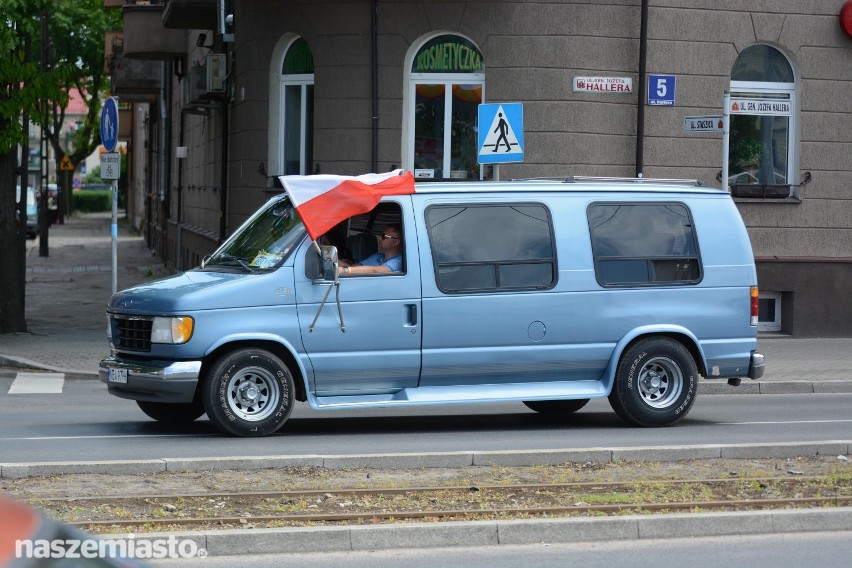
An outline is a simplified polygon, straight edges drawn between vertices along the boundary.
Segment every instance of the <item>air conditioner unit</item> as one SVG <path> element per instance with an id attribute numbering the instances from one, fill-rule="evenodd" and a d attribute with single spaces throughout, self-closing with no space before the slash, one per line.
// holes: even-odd
<path id="1" fill-rule="evenodd" d="M 221 100 L 226 93 L 226 60 L 224 54 L 211 54 L 206 57 L 204 65 L 193 65 L 188 74 L 182 81 L 182 109 L 186 112 L 193 112 L 197 111 L 205 115 L 209 108 L 218 108 Z"/>

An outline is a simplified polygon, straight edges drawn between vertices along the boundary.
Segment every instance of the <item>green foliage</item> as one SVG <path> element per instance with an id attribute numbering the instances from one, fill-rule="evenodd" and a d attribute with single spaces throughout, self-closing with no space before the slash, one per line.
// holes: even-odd
<path id="1" fill-rule="evenodd" d="M 73 211 L 88 212 L 99 212 L 111 210 L 111 205 L 112 191 L 107 191 L 97 190 L 93 191 L 89 190 L 76 191 L 72 194 L 73 206 Z"/>

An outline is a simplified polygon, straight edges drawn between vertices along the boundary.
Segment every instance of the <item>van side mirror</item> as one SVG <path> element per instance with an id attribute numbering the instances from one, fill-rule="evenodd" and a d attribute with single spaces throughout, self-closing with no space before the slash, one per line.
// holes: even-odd
<path id="1" fill-rule="evenodd" d="M 325 245 L 321 245 L 322 261 L 322 279 L 329 281 L 337 281 L 338 273 L 338 251 L 335 246 Z"/>

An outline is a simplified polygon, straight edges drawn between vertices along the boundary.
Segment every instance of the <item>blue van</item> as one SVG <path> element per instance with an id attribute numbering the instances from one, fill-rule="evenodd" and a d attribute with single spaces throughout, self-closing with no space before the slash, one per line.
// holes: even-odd
<path id="1" fill-rule="evenodd" d="M 122 291 L 109 300 L 107 315 L 112 354 L 100 363 L 100 377 L 113 395 L 136 400 L 144 413 L 160 421 L 189 422 L 205 414 L 220 431 L 241 436 L 269 435 L 284 425 L 297 399 L 318 410 L 412 405 L 517 402 L 544 414 L 567 414 L 581 409 L 590 399 L 607 397 L 614 411 L 630 425 L 669 426 L 683 419 L 695 401 L 699 375 L 737 385 L 744 376 L 755 380 L 763 375 L 764 358 L 757 350 L 757 278 L 751 247 L 743 222 L 728 192 L 686 180 L 570 178 L 562 180 L 497 182 L 418 183 L 414 194 L 385 197 L 371 212 L 349 218 L 326 233 L 318 245 L 307 236 L 302 222 L 286 194 L 271 198 L 197 269 Z M 378 249 L 377 242 L 390 225 L 400 232 L 403 262 L 399 271 L 367 275 L 338 271 L 338 265 L 356 264 Z"/>

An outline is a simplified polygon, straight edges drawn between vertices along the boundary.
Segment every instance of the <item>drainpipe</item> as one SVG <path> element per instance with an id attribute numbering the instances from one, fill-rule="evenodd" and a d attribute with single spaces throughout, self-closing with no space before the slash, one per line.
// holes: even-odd
<path id="1" fill-rule="evenodd" d="M 228 126 L 229 116 L 229 104 L 226 99 L 221 105 L 222 133 L 221 175 L 220 210 L 220 227 L 219 244 L 223 243 L 226 238 L 227 225 L 226 221 L 227 215 L 228 164 L 229 140 L 229 130 Z"/>
<path id="2" fill-rule="evenodd" d="M 219 244 L 223 243 L 227 235 L 227 204 L 228 182 L 229 128 L 229 111 L 230 97 L 228 96 L 221 102 L 221 130 L 222 134 L 221 173 L 220 210 L 220 227 Z M 226 67 L 228 70 L 227 77 L 233 70 L 233 64 L 229 61 L 230 55 L 229 44 L 225 42 L 225 53 Z M 226 90 L 230 93 L 230 85 Z M 230 77 L 227 82 L 230 83 Z"/>
<path id="3" fill-rule="evenodd" d="M 378 167 L 377 163 L 378 157 L 378 41 L 377 18 L 377 0 L 371 0 L 371 78 L 372 84 L 371 88 L 372 108 L 372 137 L 371 160 L 371 172 L 377 172 Z"/>
<path id="4" fill-rule="evenodd" d="M 637 120 L 636 149 L 636 156 L 635 160 L 636 172 L 636 177 L 642 177 L 644 166 L 644 143 L 645 111 L 647 52 L 648 3 L 648 0 L 642 0 L 641 7 L 639 73 L 637 89 L 638 95 Z"/>

